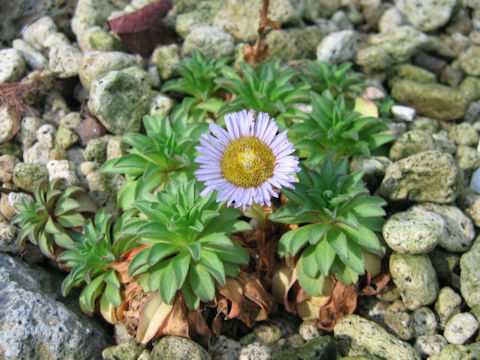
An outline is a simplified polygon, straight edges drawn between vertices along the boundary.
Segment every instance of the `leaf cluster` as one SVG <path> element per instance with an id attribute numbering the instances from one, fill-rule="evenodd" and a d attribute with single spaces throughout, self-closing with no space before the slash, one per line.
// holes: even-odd
<path id="1" fill-rule="evenodd" d="M 366 85 L 362 74 L 351 70 L 353 64 L 349 62 L 345 62 L 339 65 L 317 60 L 308 69 L 304 71 L 302 78 L 306 83 L 310 84 L 312 90 L 319 94 L 323 93 L 325 90 L 329 90 L 335 99 L 336 98 L 341 95 L 349 99 L 352 99 L 362 93 Z"/>
<path id="2" fill-rule="evenodd" d="M 295 145 L 297 149 L 305 152 L 308 157 L 307 161 L 313 165 L 319 164 L 327 154 L 333 152 L 336 159 L 344 157 L 349 158 L 357 154 L 372 156 L 372 151 L 395 139 L 393 136 L 382 132 L 388 129 L 385 119 L 371 116 L 365 116 L 348 108 L 345 99 L 341 94 L 336 100 L 331 92 L 327 90 L 321 96 L 312 92 L 312 102 L 313 110 L 303 122 L 295 124 L 290 131 L 291 137 L 298 139 Z"/>
<path id="3" fill-rule="evenodd" d="M 129 234 L 136 234 L 140 244 L 149 246 L 137 254 L 129 264 L 128 275 L 138 276 L 138 280 L 145 291 L 159 291 L 164 302 L 170 304 L 180 289 L 188 307 L 193 310 L 198 308 L 200 301 L 208 302 L 214 298 L 216 282 L 225 287 L 227 276 L 236 276 L 239 272 L 239 264 L 246 264 L 249 260 L 248 254 L 243 248 L 228 237 L 230 233 L 252 229 L 247 223 L 237 219 L 241 214 L 238 209 L 224 207 L 225 202 L 217 203 L 214 194 L 201 198 L 199 184 L 194 180 L 187 181 L 185 177 L 170 180 L 165 191 L 160 191 L 155 195 L 146 192 L 134 204 L 142 215 L 128 220 L 123 231 Z"/>
<path id="4" fill-rule="evenodd" d="M 117 272 L 109 266 L 120 259 L 121 255 L 136 245 L 134 236 L 120 235 L 124 221 L 133 215 L 134 211 L 130 210 L 114 223 L 111 214 L 110 216 L 104 208 L 98 211 L 93 221 L 89 219 L 83 228 L 83 232 L 74 234 L 75 241 L 70 248 L 59 255 L 58 261 L 72 269 L 62 284 L 62 293 L 65 297 L 73 287 L 86 284 L 81 293 L 79 299 L 81 309 L 86 313 L 93 313 L 96 301 L 101 294 L 100 300 L 101 308 L 107 308 L 111 306 L 119 306 L 122 301 L 121 286 Z"/>
<path id="5" fill-rule="evenodd" d="M 299 79 L 299 72 L 287 67 L 281 69 L 279 61 L 261 63 L 258 67 L 254 69 L 244 62 L 240 63 L 240 73 L 234 69 L 225 67 L 222 71 L 222 77 L 215 81 L 225 89 L 225 90 L 235 96 L 233 100 L 225 104 L 219 111 L 219 116 L 232 112 L 248 109 L 259 111 L 266 112 L 276 119 L 277 124 L 282 131 L 287 129 L 287 121 L 294 118 L 299 119 L 305 118 L 305 114 L 293 105 L 300 103 L 306 103 L 310 98 L 308 91 L 310 87 L 307 83 L 294 81 Z"/>
<path id="6" fill-rule="evenodd" d="M 191 58 L 186 57 L 176 69 L 181 78 L 171 80 L 165 83 L 162 88 L 162 92 L 176 92 L 187 96 L 182 100 L 187 103 L 192 117 L 198 121 L 205 119 L 207 112 L 216 113 L 224 102 L 216 95 L 222 88 L 215 80 L 220 77 L 223 69 L 227 68 L 228 57 L 217 59 L 211 58 L 206 60 L 200 52 L 194 51 Z"/>
<path id="7" fill-rule="evenodd" d="M 313 296 L 321 295 L 324 278 L 332 274 L 344 284 L 355 283 L 365 270 L 364 253 L 371 253 L 382 256 L 385 249 L 376 233 L 382 229 L 385 201 L 378 197 L 370 196 L 362 181 L 362 172 L 348 173 L 347 161 L 343 159 L 335 163 L 327 156 L 319 171 L 310 170 L 304 166 L 298 175 L 300 182 L 295 184 L 295 190 L 286 189 L 282 190 L 289 200 L 289 203 L 272 214 L 269 218 L 274 221 L 291 224 L 303 224 L 296 229 L 288 231 L 281 237 L 278 250 L 281 256 L 298 256 L 297 275 L 300 284 L 305 291 Z"/>
<path id="8" fill-rule="evenodd" d="M 94 213 L 97 209 L 96 203 L 87 196 L 83 188 L 72 186 L 62 190 L 62 179 L 56 179 L 49 183 L 45 180 L 37 184 L 34 193 L 34 199 L 30 199 L 22 198 L 21 202 L 18 203 L 14 206 L 18 214 L 12 219 L 12 223 L 21 225 L 22 229 L 17 239 L 18 245 L 23 246 L 28 238 L 33 244 L 38 245 L 41 251 L 47 256 L 52 258 L 56 258 L 56 248 L 70 248 L 74 242 L 72 235 L 74 233 L 73 228 L 84 226 L 85 220 L 84 213 Z"/>
<path id="9" fill-rule="evenodd" d="M 187 124 L 188 117 L 186 113 L 177 108 L 169 117 L 156 115 L 143 117 L 143 123 L 147 134 L 130 133 L 123 135 L 122 140 L 131 146 L 127 154 L 122 157 L 108 160 L 101 169 L 105 172 L 127 175 L 127 183 L 122 189 L 119 196 L 119 203 L 124 208 L 128 208 L 132 202 L 141 192 L 149 192 L 163 188 L 170 178 L 176 174 L 184 172 L 193 175 L 192 163 L 195 155 L 194 145 L 202 133 L 206 131 L 208 124 Z"/>

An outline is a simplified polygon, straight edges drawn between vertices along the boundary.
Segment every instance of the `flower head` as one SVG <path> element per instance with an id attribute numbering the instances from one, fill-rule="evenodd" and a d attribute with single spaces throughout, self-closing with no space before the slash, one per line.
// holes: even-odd
<path id="1" fill-rule="evenodd" d="M 205 181 L 206 187 L 200 195 L 205 196 L 216 190 L 220 191 L 217 201 L 223 201 L 228 199 L 228 207 L 234 202 L 234 207 L 246 207 L 254 203 L 271 205 L 270 196 L 279 197 L 273 188 L 295 188 L 292 184 L 295 180 L 293 174 L 300 170 L 297 157 L 291 155 L 295 150 L 292 144 L 288 141 L 286 131 L 277 134 L 278 128 L 274 120 L 270 118 L 268 114 L 260 112 L 254 121 L 254 111 L 243 110 L 225 115 L 226 130 L 215 124 L 210 125 L 211 134 L 204 134 L 200 140 L 201 145 L 195 148 L 202 154 L 194 160 L 201 164 L 195 175 L 199 181 Z"/>

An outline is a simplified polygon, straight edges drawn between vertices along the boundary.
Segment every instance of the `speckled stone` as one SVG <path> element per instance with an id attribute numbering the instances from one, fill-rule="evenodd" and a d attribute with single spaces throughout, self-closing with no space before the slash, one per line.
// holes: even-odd
<path id="1" fill-rule="evenodd" d="M 444 336 L 449 343 L 459 345 L 463 344 L 468 341 L 478 329 L 479 325 L 474 315 L 470 313 L 460 313 L 452 316 L 447 322 L 444 331 Z"/>
<path id="2" fill-rule="evenodd" d="M 462 302 L 461 296 L 454 291 L 451 287 L 445 286 L 439 292 L 437 300 L 434 307 L 440 322 L 440 326 L 444 326 L 449 319 L 454 315 L 460 313 L 460 306 Z"/>
<path id="3" fill-rule="evenodd" d="M 393 282 L 400 289 L 402 299 L 409 310 L 414 310 L 422 306 L 431 304 L 435 301 L 438 291 L 438 281 L 432 264 L 428 255 L 408 255 L 393 253 L 390 258 L 390 270 Z"/>
<path id="4" fill-rule="evenodd" d="M 441 335 L 438 334 L 434 335 L 423 335 L 416 338 L 414 347 L 420 354 L 423 357 L 431 356 L 440 354 L 444 346 L 447 345 L 447 340 Z"/>
<path id="5" fill-rule="evenodd" d="M 420 360 L 420 356 L 416 350 L 409 344 L 400 340 L 388 332 L 375 322 L 367 320 L 357 315 L 348 315 L 341 318 L 336 324 L 334 328 L 334 333 L 337 343 L 337 347 L 341 355 L 347 355 L 351 356 L 369 354 L 383 358 L 401 360 Z"/>
<path id="6" fill-rule="evenodd" d="M 425 335 L 434 335 L 437 331 L 437 327 L 438 325 L 435 314 L 430 308 L 426 307 L 420 307 L 413 312 L 412 316 L 414 332 L 414 337 Z"/>

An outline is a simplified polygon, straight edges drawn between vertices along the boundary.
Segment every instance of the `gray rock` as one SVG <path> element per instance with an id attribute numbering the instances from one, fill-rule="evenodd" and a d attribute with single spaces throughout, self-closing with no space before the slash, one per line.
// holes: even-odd
<path id="1" fill-rule="evenodd" d="M 238 352 L 241 347 L 240 343 L 223 335 L 220 335 L 215 343 L 211 346 L 211 350 L 213 353 L 213 360 L 237 360 L 238 356 Z"/>
<path id="2" fill-rule="evenodd" d="M 5 359 L 38 359 L 42 358 L 55 359 L 97 359 L 103 348 L 107 347 L 110 341 L 104 333 L 101 327 L 84 314 L 74 312 L 65 305 L 57 300 L 60 296 L 59 291 L 60 285 L 58 279 L 39 268 L 31 269 L 6 255 L 0 254 L 0 295 L 4 302 L 0 314 L 0 322 L 8 327 L 8 331 L 3 331 L 0 335 L 0 351 Z"/>
<path id="3" fill-rule="evenodd" d="M 411 122 L 414 120 L 416 111 L 415 109 L 410 107 L 399 105 L 395 105 L 391 107 L 392 114 L 397 121 L 404 121 Z"/>
<path id="4" fill-rule="evenodd" d="M 430 118 L 422 116 L 417 116 L 413 121 L 410 126 L 411 131 L 412 130 L 416 129 L 418 130 L 422 130 L 427 132 L 430 134 L 434 134 L 438 131 L 439 125 L 438 121 L 435 119 Z"/>
<path id="5" fill-rule="evenodd" d="M 386 311 L 384 318 L 385 324 L 402 340 L 411 340 L 414 334 L 414 329 L 412 320 L 412 316 L 407 312 L 403 311 Z"/>
<path id="6" fill-rule="evenodd" d="M 88 103 L 88 108 L 108 130 L 117 135 L 121 135 L 127 132 L 138 132 L 140 129 L 142 116 L 147 112 L 150 100 L 151 87 L 149 81 L 148 74 L 140 68 L 133 67 L 118 71 L 111 71 L 93 82 L 90 92 L 90 99 Z M 128 70 L 130 69 L 134 70 L 134 73 Z"/>
<path id="7" fill-rule="evenodd" d="M 466 146 L 460 145 L 457 149 L 455 156 L 458 166 L 462 169 L 468 171 L 474 171 L 480 167 L 480 152 L 470 146 Z"/>
<path id="8" fill-rule="evenodd" d="M 480 358 L 480 350 L 479 350 L 472 346 L 457 345 L 449 344 L 444 347 L 439 355 L 437 360 L 474 360 Z"/>
<path id="9" fill-rule="evenodd" d="M 27 26 L 22 32 L 23 39 L 27 42 L 36 47 L 40 49 L 44 48 L 46 46 L 44 44 L 46 39 L 51 35 L 58 32 L 57 28 L 53 19 L 48 16 L 44 16 L 33 23 Z"/>
<path id="10" fill-rule="evenodd" d="M 316 55 L 318 60 L 334 63 L 341 63 L 351 59 L 356 52 L 357 42 L 355 32 L 352 30 L 344 30 L 342 31 L 334 32 L 325 37 L 317 46 Z"/>
<path id="11" fill-rule="evenodd" d="M 82 36 L 82 41 L 78 41 L 84 44 L 83 51 L 87 50 L 86 46 L 87 42 L 90 46 L 90 50 L 97 50 L 105 52 L 118 51 L 124 51 L 125 47 L 121 41 L 116 37 L 112 34 L 104 29 L 98 26 L 94 26 L 87 29 Z"/>
<path id="12" fill-rule="evenodd" d="M 419 114 L 434 118 L 441 120 L 453 120 L 461 118 L 465 115 L 469 102 L 460 90 L 448 87 L 443 85 L 431 83 L 426 84 L 408 80 L 399 80 L 393 83 L 392 93 L 392 97 L 401 104 L 415 108 Z"/>
<path id="13" fill-rule="evenodd" d="M 328 18 L 334 14 L 341 6 L 341 0 L 305 0 L 305 5 L 303 13 L 303 17 L 311 22 L 315 22 L 321 18 Z"/>
<path id="14" fill-rule="evenodd" d="M 478 193 L 480 193 L 480 169 L 476 169 L 472 175 L 472 176 L 470 184 L 470 188 L 474 190 Z M 476 201 L 477 200 L 473 201 L 476 202 Z M 473 203 L 472 204 L 473 206 Z"/>
<path id="15" fill-rule="evenodd" d="M 330 20 L 337 26 L 338 30 L 352 30 L 355 28 L 354 27 L 347 15 L 345 11 L 341 10 L 337 10 L 331 17 Z"/>
<path id="16" fill-rule="evenodd" d="M 104 25 L 109 15 L 117 8 L 112 1 L 83 0 L 79 0 L 76 6 L 74 15 L 71 21 L 71 27 L 76 36 L 80 46 L 83 50 L 89 48 L 89 44 L 82 43 L 82 34 L 89 28 L 95 26 L 100 26 Z"/>
<path id="17" fill-rule="evenodd" d="M 13 171 L 16 164 L 18 163 L 18 159 L 12 155 L 6 154 L 0 156 L 0 181 L 4 183 L 8 183 L 12 181 L 13 177 Z"/>
<path id="18" fill-rule="evenodd" d="M 446 225 L 444 219 L 439 215 L 433 212 L 427 210 L 421 211 L 410 211 L 400 212 L 393 215 L 385 222 L 382 232 L 385 242 L 395 251 L 402 254 L 420 254 L 430 252 L 439 242 L 446 230 Z"/>
<path id="19" fill-rule="evenodd" d="M 78 112 L 71 112 L 63 116 L 60 120 L 60 126 L 62 126 L 66 127 L 70 129 L 74 129 L 80 125 L 83 119 L 81 114 Z"/>
<path id="20" fill-rule="evenodd" d="M 17 133 L 19 129 L 19 119 L 13 115 L 7 106 L 1 105 L 0 108 L 0 144 L 6 143 L 14 137 Z"/>
<path id="21" fill-rule="evenodd" d="M 315 321 L 311 320 L 306 320 L 308 321 L 304 321 L 300 324 L 298 332 L 301 335 L 303 340 L 308 341 L 309 341 L 320 336 L 320 333 Z"/>
<path id="22" fill-rule="evenodd" d="M 222 29 L 233 36 L 238 40 L 251 43 L 255 41 L 258 35 L 257 31 L 263 4 L 263 0 L 247 0 L 243 1 L 233 0 L 223 0 L 222 7 L 213 20 L 213 25 Z M 289 0 L 278 0 L 271 3 L 268 10 L 268 16 L 270 20 L 277 21 L 283 24 L 290 22 L 297 17 L 297 13 Z"/>
<path id="23" fill-rule="evenodd" d="M 416 154 L 400 160 L 394 163 L 387 168 L 385 176 L 380 186 L 379 191 L 382 196 L 392 200 L 400 200 L 429 201 L 439 203 L 449 203 L 455 201 L 463 182 L 463 175 L 450 154 L 443 153 L 436 151 L 429 151 Z"/>
<path id="24" fill-rule="evenodd" d="M 122 141 L 122 137 L 118 136 L 111 136 L 108 140 L 107 146 L 106 149 L 106 160 L 109 160 L 114 158 L 118 158 L 126 154 L 126 151 L 129 146 L 125 143 Z"/>
<path id="25" fill-rule="evenodd" d="M 446 339 L 441 335 L 435 334 L 437 335 L 422 335 L 415 339 L 415 343 L 414 348 L 419 352 L 422 357 L 426 357 L 440 354 L 443 348 L 447 343 Z"/>
<path id="26" fill-rule="evenodd" d="M 40 119 L 34 116 L 26 116 L 21 119 L 20 124 L 20 128 L 17 137 L 18 140 L 21 144 L 23 149 L 28 148 L 36 142 L 36 132 L 38 128 L 41 124 Z"/>
<path id="27" fill-rule="evenodd" d="M 404 25 L 408 25 L 408 22 L 403 14 L 399 10 L 399 9 L 395 7 L 391 7 L 385 11 L 379 20 L 378 27 L 381 33 L 386 32 L 400 26 Z"/>
<path id="28" fill-rule="evenodd" d="M 415 27 L 423 31 L 433 31 L 445 25 L 449 20 L 457 4 L 456 0 L 444 0 L 440 1 L 432 0 L 396 0 L 395 4 L 401 13 L 402 12 Z"/>
<path id="29" fill-rule="evenodd" d="M 221 5 L 221 1 L 217 0 L 209 0 L 200 2 L 194 11 L 183 13 L 178 14 L 175 20 L 175 30 L 181 37 L 185 39 L 188 34 L 197 27 L 211 25 L 215 16 L 220 9 Z"/>
<path id="30" fill-rule="evenodd" d="M 46 68 L 48 65 L 48 61 L 46 57 L 31 44 L 21 39 L 15 39 L 12 43 L 13 48 L 18 51 L 30 68 L 35 69 Z"/>
<path id="31" fill-rule="evenodd" d="M 464 300 L 470 308 L 477 307 L 480 305 L 480 273 L 478 270 L 478 265 L 480 261 L 480 248 L 474 246 L 478 241 L 472 246 L 472 248 L 461 256 L 460 263 L 460 289 Z"/>
<path id="32" fill-rule="evenodd" d="M 272 355 L 270 359 L 275 360 L 296 360 L 301 359 L 305 360 L 328 359 L 332 359 L 336 358 L 336 353 L 334 341 L 332 336 L 323 336 L 311 340 L 294 349 L 291 349 L 279 351 Z"/>
<path id="33" fill-rule="evenodd" d="M 356 54 L 355 61 L 358 65 L 362 67 L 363 71 L 368 74 L 373 73 L 377 71 L 381 71 L 385 70 L 391 66 L 394 62 L 394 61 L 390 54 L 383 48 L 379 46 L 367 46 L 359 49 Z"/>
<path id="34" fill-rule="evenodd" d="M 391 160 L 396 161 L 421 152 L 432 150 L 436 150 L 435 144 L 432 136 L 428 132 L 420 130 L 410 130 L 403 134 L 395 141 L 390 150 L 389 156 Z"/>
<path id="35" fill-rule="evenodd" d="M 350 171 L 355 172 L 353 171 L 362 170 L 364 173 L 364 180 L 370 183 L 379 183 L 383 178 L 385 174 L 387 167 L 393 162 L 386 157 L 382 156 L 372 157 L 368 157 L 357 155 L 352 158 L 350 166 Z"/>
<path id="36" fill-rule="evenodd" d="M 56 128 L 52 125 L 48 124 L 44 124 L 39 127 L 35 133 L 37 141 L 46 145 L 50 148 L 54 148 L 54 142 L 56 134 Z"/>
<path id="37" fill-rule="evenodd" d="M 417 337 L 425 335 L 433 335 L 437 333 L 437 327 L 438 325 L 435 314 L 430 308 L 426 307 L 420 307 L 413 312 L 412 316 L 414 337 Z"/>
<path id="38" fill-rule="evenodd" d="M 180 50 L 177 44 L 172 44 L 170 45 L 164 45 L 156 47 L 151 57 L 151 61 L 156 65 L 159 70 L 161 78 L 164 80 L 168 79 L 175 74 L 175 69 L 180 63 Z"/>
<path id="39" fill-rule="evenodd" d="M 50 159 L 50 155 L 52 148 L 45 143 L 41 142 L 37 142 L 29 148 L 24 151 L 23 155 L 23 159 L 26 164 L 46 164 Z"/>
<path id="40" fill-rule="evenodd" d="M 54 89 L 49 92 L 45 100 L 44 110 L 42 118 L 44 121 L 53 123 L 58 124 L 60 123 L 60 119 L 70 112 L 71 112 L 65 98 L 60 92 Z"/>
<path id="41" fill-rule="evenodd" d="M 55 46 L 50 47 L 48 54 L 49 61 L 48 66 L 49 70 L 58 78 L 69 78 L 77 75 L 80 65 L 82 57 L 82 52 L 76 47 L 68 43 L 62 43 Z"/>
<path id="42" fill-rule="evenodd" d="M 0 84 L 7 82 L 13 82 L 17 81 L 21 79 L 25 73 L 26 69 L 26 65 L 24 60 L 22 57 L 20 52 L 15 49 L 10 48 L 0 50 Z"/>
<path id="43" fill-rule="evenodd" d="M 441 216 L 445 222 L 445 231 L 440 238 L 439 245 L 450 252 L 464 252 L 469 249 L 475 236 L 475 231 L 471 220 L 456 206 L 443 205 L 431 203 L 422 203 L 424 204 L 419 204 L 412 207 L 412 211 L 431 211 Z"/>
<path id="44" fill-rule="evenodd" d="M 239 352 L 238 360 L 271 360 L 271 350 L 268 346 L 263 344 L 259 342 L 255 342 L 248 345 L 242 347 Z"/>
<path id="45" fill-rule="evenodd" d="M 458 273 L 460 260 L 460 256 L 458 254 L 446 252 L 442 248 L 438 247 L 432 251 L 429 255 L 438 278 L 440 282 L 447 285 L 451 285 L 458 286 Z"/>
<path id="46" fill-rule="evenodd" d="M 277 341 L 282 337 L 282 333 L 281 329 L 276 326 L 272 324 L 259 324 L 261 325 L 257 325 L 254 329 L 254 335 L 255 333 L 257 339 L 261 342 L 267 344 L 273 343 Z"/>
<path id="47" fill-rule="evenodd" d="M 150 106 L 149 114 L 152 115 L 167 116 L 175 105 L 175 101 L 171 98 L 163 94 L 159 94 L 155 96 L 151 99 Z"/>
<path id="48" fill-rule="evenodd" d="M 448 320 L 454 315 L 460 313 L 460 306 L 462 302 L 461 296 L 456 293 L 451 287 L 445 285 L 439 292 L 437 300 L 435 304 L 435 311 L 439 319 L 440 324 L 443 328 Z"/>
<path id="49" fill-rule="evenodd" d="M 33 193 L 37 182 L 44 179 L 48 179 L 48 173 L 45 164 L 28 164 L 20 162 L 15 166 L 13 174 L 13 183 L 18 187 L 31 193 Z"/>
<path id="50" fill-rule="evenodd" d="M 78 74 L 81 82 L 85 89 L 90 90 L 92 82 L 99 78 L 110 71 L 115 70 L 120 70 L 136 64 L 136 60 L 134 55 L 124 53 L 117 51 L 108 52 L 92 51 L 84 54 L 81 61 Z"/>
<path id="51" fill-rule="evenodd" d="M 397 81 L 401 79 L 405 79 L 410 80 L 421 83 L 436 83 L 436 75 L 430 71 L 427 70 L 421 67 L 410 64 L 401 64 L 393 67 L 389 72 L 389 78 L 388 83 L 391 87 Z"/>
<path id="52" fill-rule="evenodd" d="M 269 48 L 269 57 L 286 61 L 301 59 L 314 59 L 317 46 L 324 36 L 321 26 L 308 26 L 303 28 L 299 28 L 276 30 L 275 29 L 269 32 L 265 37 L 265 42 Z"/>
<path id="53" fill-rule="evenodd" d="M 150 356 L 150 360 L 184 360 L 188 359 L 195 360 L 210 360 L 211 358 L 206 350 L 202 348 L 199 344 L 189 339 L 176 336 L 164 336 L 159 342 L 155 344 Z"/>
<path id="54" fill-rule="evenodd" d="M 14 225 L 9 222 L 3 219 L 0 222 L 0 251 L 9 253 L 14 254 L 19 254 L 22 250 L 19 246 L 17 242 L 17 234 L 18 230 L 16 225 Z"/>
<path id="55" fill-rule="evenodd" d="M 106 151 L 108 142 L 112 136 L 106 135 L 99 138 L 93 139 L 89 141 L 86 148 L 85 147 L 84 156 L 85 161 L 94 161 L 99 165 L 103 164 L 106 160 Z"/>
<path id="56" fill-rule="evenodd" d="M 407 343 L 400 340 L 389 333 L 376 323 L 365 319 L 357 315 L 346 315 L 337 322 L 334 328 L 334 333 L 337 343 L 337 347 L 341 355 L 345 356 L 372 355 L 381 358 L 401 360 L 420 360 L 420 356 L 414 348 Z"/>
<path id="57" fill-rule="evenodd" d="M 60 125 L 56 134 L 55 140 L 55 144 L 64 149 L 67 149 L 74 145 L 78 140 L 79 139 L 77 134 L 75 133 L 69 128 L 63 125 Z"/>
<path id="58" fill-rule="evenodd" d="M 446 131 L 442 130 L 437 133 L 432 135 L 436 145 L 437 149 L 441 152 L 452 154 L 456 153 L 456 146 L 454 142 L 448 137 L 448 133 Z"/>
<path id="59" fill-rule="evenodd" d="M 412 311 L 422 306 L 431 304 L 435 301 L 438 291 L 438 281 L 432 263 L 427 255 L 408 255 L 393 253 L 390 258 L 390 262 L 389 266 L 393 282 L 399 289 L 401 293 L 401 297 L 406 307 Z"/>
<path id="60" fill-rule="evenodd" d="M 459 60 L 459 64 L 461 68 L 467 75 L 478 76 L 480 75 L 480 46 L 470 46 L 467 50 L 460 55 Z"/>
<path id="61" fill-rule="evenodd" d="M 428 42 L 428 36 L 411 26 L 400 26 L 388 30 L 382 33 L 372 35 L 369 40 L 369 45 L 374 45 L 383 48 L 393 59 L 394 63 L 402 63 L 407 61 L 410 57 L 414 55 Z"/>
<path id="62" fill-rule="evenodd" d="M 444 332 L 444 336 L 449 343 L 459 345 L 463 344 L 469 340 L 477 330 L 479 326 L 478 322 L 475 317 L 475 316 L 470 313 L 466 312 L 467 313 L 459 313 L 452 316 L 447 322 L 445 326 Z"/>
<path id="63" fill-rule="evenodd" d="M 206 57 L 210 57 L 219 58 L 232 55 L 234 50 L 234 39 L 230 34 L 215 26 L 202 26 L 196 28 L 195 31 L 190 33 L 185 39 L 182 51 L 183 56 L 192 54 L 193 50 L 198 50 L 200 52 Z"/>
<path id="64" fill-rule="evenodd" d="M 106 348 L 102 352 L 102 358 L 105 360 L 137 360 L 139 355 L 141 354 L 145 347 L 136 342 L 134 338 L 128 341 L 121 343 L 118 345 Z"/>
<path id="65" fill-rule="evenodd" d="M 457 145 L 477 146 L 479 141 L 479 136 L 472 124 L 464 122 L 458 124 L 454 124 L 449 132 L 449 136 Z"/>
<path id="66" fill-rule="evenodd" d="M 467 76 L 461 83 L 459 87 L 459 89 L 469 101 L 476 101 L 480 99 L 480 80 L 476 77 L 471 76 Z"/>
<path id="67" fill-rule="evenodd" d="M 78 185 L 79 180 L 76 174 L 76 168 L 74 163 L 67 160 L 50 160 L 46 165 L 49 177 L 50 182 L 56 179 L 64 179 L 66 186 Z"/>

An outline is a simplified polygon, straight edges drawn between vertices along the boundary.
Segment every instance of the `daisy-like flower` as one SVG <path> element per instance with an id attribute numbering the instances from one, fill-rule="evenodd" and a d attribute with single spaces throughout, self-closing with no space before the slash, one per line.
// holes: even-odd
<path id="1" fill-rule="evenodd" d="M 197 179 L 205 182 L 206 188 L 202 191 L 201 196 L 205 196 L 216 190 L 220 191 L 216 201 L 228 200 L 227 207 L 234 203 L 234 207 L 240 207 L 244 209 L 254 203 L 271 205 L 270 197 L 279 197 L 274 188 L 294 188 L 293 183 L 296 179 L 292 175 L 300 170 L 297 157 L 291 155 L 295 150 L 292 143 L 288 141 L 286 131 L 277 134 L 278 128 L 274 120 L 266 113 L 259 113 L 255 121 L 253 112 L 245 110 L 225 115 L 226 130 L 215 124 L 211 124 L 209 128 L 212 134 L 204 134 L 200 140 L 201 145 L 195 148 L 202 154 L 194 160 L 202 165 L 196 172 Z"/>

